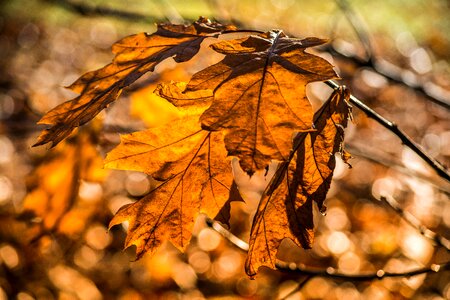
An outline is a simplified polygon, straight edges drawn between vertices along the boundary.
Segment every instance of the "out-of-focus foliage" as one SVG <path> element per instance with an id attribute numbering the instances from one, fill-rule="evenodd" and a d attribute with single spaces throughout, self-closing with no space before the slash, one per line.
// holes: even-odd
<path id="1" fill-rule="evenodd" d="M 29 191 L 23 202 L 23 214 L 38 218 L 42 232 L 55 230 L 66 235 L 72 236 L 83 231 L 85 227 L 90 221 L 92 215 L 96 210 L 96 203 L 100 200 L 102 192 L 100 185 L 105 179 L 107 171 L 102 168 L 103 162 L 93 143 L 95 131 L 80 132 L 76 137 L 66 142 L 54 152 L 48 152 L 43 161 L 33 172 L 29 178 L 28 187 Z"/>
<path id="2" fill-rule="evenodd" d="M 145 194 L 154 187 L 154 181 L 143 174 L 114 172 L 100 185 L 102 197 L 96 204 L 97 212 L 82 232 L 72 236 L 49 233 L 30 244 L 25 232 L 40 223 L 27 223 L 16 217 L 22 212 L 27 190 L 25 178 L 45 159 L 45 149 L 29 149 L 37 136 L 33 123 L 45 112 L 75 94 L 62 88 L 88 70 L 98 68 L 111 60 L 109 46 L 121 37 L 139 31 L 154 31 L 153 25 L 100 17 L 85 17 L 70 13 L 47 2 L 14 0 L 1 3 L 0 41 L 0 298 L 34 299 L 131 299 L 147 299 L 156 297 L 198 299 L 216 296 L 271 298 L 287 295 L 300 279 L 267 270 L 251 282 L 242 271 L 245 255 L 199 221 L 194 230 L 193 240 L 184 256 L 166 244 L 151 260 L 145 256 L 138 262 L 132 262 L 134 254 L 121 251 L 125 236 L 120 228 L 107 232 L 107 223 L 119 207 Z M 316 215 L 316 241 L 310 251 L 295 249 L 288 241 L 281 245 L 280 258 L 312 266 L 325 268 L 331 266 L 350 274 L 383 268 L 389 271 L 403 271 L 411 267 L 449 260 L 446 250 L 439 249 L 374 199 L 382 195 L 393 196 L 426 226 L 444 235 L 448 232 L 450 210 L 448 185 L 438 180 L 416 155 L 404 147 L 388 132 L 355 110 L 355 127 L 351 123 L 346 138 L 354 157 L 351 171 L 338 162 L 326 203 L 327 216 Z M 383 58 L 444 89 L 448 89 L 449 75 L 448 5 L 446 1 L 392 1 L 380 2 L 354 1 L 351 6 L 363 16 L 378 52 Z M 173 10 L 194 20 L 200 15 L 216 16 L 222 20 L 230 17 L 259 28 L 281 28 L 298 37 L 317 36 L 333 38 L 330 27 L 334 29 L 334 42 L 350 53 L 363 53 L 358 40 L 333 1 L 312 2 L 298 1 L 258 1 L 256 7 L 254 1 L 171 1 L 167 7 L 152 1 L 102 1 L 90 2 L 144 13 L 156 11 L 176 19 Z M 335 60 L 334 64 L 354 93 L 382 114 L 395 121 L 433 156 L 449 164 L 450 130 L 447 111 L 428 102 L 425 98 L 404 86 L 390 83 L 370 69 L 360 68 L 345 60 Z M 450 298 L 449 274 L 436 274 L 361 283 L 338 281 L 320 277 L 313 278 L 293 297 L 304 299 L 347 299 Z M 102 153 L 118 143 L 118 137 L 109 133 L 118 129 L 127 132 L 145 127 L 141 121 L 129 117 L 129 95 L 125 93 L 123 101 L 109 109 L 103 120 L 105 132 L 100 138 L 98 150 Z M 249 236 L 249 225 L 256 207 L 256 199 L 265 180 L 257 174 L 248 182 L 243 174 L 240 184 L 248 187 L 244 203 L 233 204 L 231 208 L 236 217 L 231 220 L 231 230 L 246 241 Z M 317 108 L 327 89 L 323 86 L 312 85 L 307 89 Z"/>

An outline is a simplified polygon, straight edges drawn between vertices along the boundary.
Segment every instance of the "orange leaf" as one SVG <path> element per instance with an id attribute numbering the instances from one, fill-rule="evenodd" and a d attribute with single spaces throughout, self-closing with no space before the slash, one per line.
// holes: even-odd
<path id="1" fill-rule="evenodd" d="M 185 89 L 185 93 L 209 89 L 214 91 L 214 99 L 211 105 L 201 116 L 202 128 L 212 131 L 225 130 L 225 143 L 228 154 L 239 158 L 243 170 L 250 174 L 256 170 L 265 168 L 271 160 L 286 160 L 292 147 L 292 137 L 296 131 L 312 131 L 313 112 L 310 104 L 306 97 L 305 88 L 306 84 L 313 81 L 326 80 L 337 77 L 330 64 L 322 58 L 306 53 L 306 48 L 324 43 L 326 41 L 315 38 L 309 38 L 302 40 L 287 37 L 280 31 L 271 31 L 266 33 L 235 40 L 223 41 L 212 45 L 213 50 L 226 55 L 222 61 L 195 74 Z M 179 103 L 172 101 L 175 105 L 185 105 L 186 101 Z M 192 105 L 197 106 L 199 102 L 192 101 Z"/>
<path id="2" fill-rule="evenodd" d="M 159 25 L 156 33 L 150 35 L 142 33 L 124 38 L 113 45 L 112 51 L 116 55 L 113 62 L 100 69 L 85 74 L 68 87 L 74 91 L 80 93 L 80 96 L 59 105 L 50 111 L 40 120 L 38 124 L 48 124 L 53 126 L 42 132 L 34 146 L 42 145 L 51 142 L 53 147 L 68 136 L 73 130 L 89 121 L 118 97 L 124 88 L 130 85 L 147 72 L 153 71 L 158 64 L 168 58 L 172 58 L 177 62 L 184 62 L 189 60 L 200 50 L 200 45 L 205 38 L 217 36 L 222 30 L 234 30 L 233 26 L 225 26 L 208 20 L 201 18 L 189 26 L 166 24 Z"/>
<path id="3" fill-rule="evenodd" d="M 343 129 L 347 126 L 347 120 L 350 115 L 350 108 L 347 102 L 349 95 L 348 90 L 342 89 L 333 93 L 328 100 L 314 116 L 316 131 L 308 133 L 299 133 L 294 142 L 294 150 L 291 154 L 289 160 L 280 165 L 271 182 L 263 195 L 253 222 L 251 232 L 249 252 L 246 263 L 246 271 L 248 275 L 254 276 L 261 265 L 275 268 L 276 254 L 279 246 L 284 238 L 290 238 L 297 245 L 306 248 L 310 248 L 314 237 L 313 226 L 312 201 L 316 201 L 321 209 L 330 185 L 335 164 L 335 153 L 343 151 L 342 146 L 344 135 Z"/>
<path id="4" fill-rule="evenodd" d="M 197 120 L 198 117 L 190 116 L 157 128 L 122 136 L 122 143 L 107 155 L 105 166 L 120 169 L 143 171 L 163 181 L 144 198 L 132 204 L 122 207 L 112 220 L 110 227 L 128 220 L 129 224 L 126 246 L 136 245 L 138 259 L 146 252 L 152 253 L 166 240 L 170 240 L 179 250 L 184 250 L 191 238 L 191 233 L 196 217 L 200 212 L 212 216 L 223 214 L 219 219 L 227 221 L 227 213 L 222 210 L 229 202 L 230 189 L 232 185 L 231 164 L 226 158 L 226 154 L 221 133 L 214 133 L 202 130 Z"/>

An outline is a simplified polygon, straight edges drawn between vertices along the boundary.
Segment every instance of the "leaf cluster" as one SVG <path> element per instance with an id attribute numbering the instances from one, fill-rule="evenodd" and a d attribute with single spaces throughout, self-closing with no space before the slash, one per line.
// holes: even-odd
<path id="1" fill-rule="evenodd" d="M 343 149 L 344 130 L 351 115 L 348 90 L 344 88 L 337 89 L 315 114 L 306 95 L 306 86 L 309 82 L 330 80 L 338 77 L 333 68 L 326 60 L 304 51 L 308 48 L 323 44 L 325 40 L 314 38 L 299 39 L 286 36 L 281 30 L 273 30 L 263 33 L 246 31 L 243 37 L 227 40 L 228 33 L 244 33 L 233 26 L 227 26 L 201 18 L 190 25 L 160 24 L 154 34 L 141 33 L 124 38 L 113 45 L 114 60 L 100 69 L 85 74 L 68 87 L 81 95 L 52 109 L 38 123 L 52 125 L 41 133 L 35 146 L 50 143 L 55 146 L 71 134 L 73 130 L 89 121 L 118 97 L 124 89 L 165 60 L 172 59 L 178 63 L 188 61 L 198 53 L 203 41 L 220 37 L 221 41 L 212 44 L 210 48 L 224 56 L 222 60 L 194 74 L 189 82 L 173 82 L 160 84 L 155 92 L 185 113 L 179 119 L 154 128 L 121 136 L 121 143 L 106 156 L 105 166 L 109 168 L 140 171 L 150 175 L 160 183 L 145 196 L 134 203 L 123 206 L 111 220 L 110 227 L 127 221 L 129 225 L 125 248 L 135 244 L 138 258 L 145 253 L 154 253 L 164 241 L 169 241 L 183 252 L 189 243 L 197 214 L 204 213 L 227 225 L 230 215 L 230 202 L 242 200 L 236 190 L 229 157 L 237 157 L 241 168 L 250 176 L 256 171 L 266 169 L 272 161 L 278 162 L 278 168 L 262 196 L 252 225 L 246 269 L 247 275 L 254 276 L 261 265 L 274 268 L 277 250 L 282 240 L 288 238 L 301 247 L 310 248 L 313 240 L 313 201 L 324 211 L 323 203 L 330 185 L 335 165 L 335 153 L 340 152 L 345 162 L 350 157 Z"/>

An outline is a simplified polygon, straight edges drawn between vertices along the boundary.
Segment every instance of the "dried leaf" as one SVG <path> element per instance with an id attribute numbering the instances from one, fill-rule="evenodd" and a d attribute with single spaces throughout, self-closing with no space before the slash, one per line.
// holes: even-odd
<path id="1" fill-rule="evenodd" d="M 124 88 L 130 85 L 147 72 L 153 71 L 158 64 L 168 58 L 172 58 L 177 62 L 184 62 L 192 58 L 200 50 L 200 45 L 205 38 L 216 36 L 224 30 L 234 30 L 234 27 L 211 22 L 205 18 L 201 18 L 190 26 L 166 24 L 158 26 L 158 30 L 153 34 L 142 33 L 124 38 L 113 45 L 112 51 L 116 55 L 113 62 L 102 68 L 85 74 L 68 87 L 76 92 L 80 93 L 80 96 L 61 104 L 50 111 L 40 120 L 38 124 L 48 124 L 53 126 L 42 132 L 34 146 L 42 145 L 51 142 L 53 147 L 69 135 L 75 128 L 84 124 L 92 119 L 118 97 Z"/>
<path id="2" fill-rule="evenodd" d="M 163 182 L 142 199 L 132 204 L 122 207 L 112 220 L 110 227 L 128 220 L 129 224 L 126 246 L 136 245 L 138 259 L 146 252 L 154 253 L 164 240 L 170 240 L 179 250 L 184 250 L 191 238 L 191 233 L 197 214 L 202 213 L 212 216 L 223 214 L 219 219 L 227 221 L 227 212 L 222 210 L 229 201 L 230 189 L 232 185 L 231 164 L 227 159 L 221 133 L 204 131 L 200 127 L 197 117 L 189 116 L 161 127 L 122 136 L 122 141 L 120 145 L 107 155 L 106 167 L 146 172 Z"/>
<path id="3" fill-rule="evenodd" d="M 321 209 L 330 185 L 335 164 L 335 152 L 342 152 L 342 144 L 344 136 L 344 129 L 347 125 L 347 120 L 350 115 L 350 108 L 346 101 L 349 96 L 348 90 L 342 89 L 333 93 L 328 100 L 314 116 L 316 131 L 309 133 L 299 133 L 294 142 L 294 149 L 288 161 L 281 164 L 263 196 L 254 219 L 251 232 L 249 252 L 246 263 L 246 271 L 248 275 L 254 276 L 260 266 L 268 266 L 275 269 L 277 249 L 284 238 L 290 238 L 297 245 L 304 248 L 310 248 L 314 237 L 313 226 L 312 204 L 315 200 Z"/>
<path id="4" fill-rule="evenodd" d="M 286 160 L 292 147 L 292 137 L 296 131 L 312 131 L 313 112 L 305 93 L 306 84 L 313 81 L 325 80 L 338 77 L 330 64 L 322 58 L 305 52 L 306 48 L 324 43 L 326 41 L 316 38 L 298 39 L 286 37 L 281 31 L 271 31 L 260 35 L 220 42 L 212 45 L 213 50 L 226 55 L 222 61 L 195 74 L 184 91 L 185 94 L 208 89 L 214 91 L 214 99 L 211 106 L 204 112 L 200 119 L 204 129 L 212 131 L 225 130 L 225 143 L 229 155 L 237 156 L 244 171 L 251 174 L 256 170 L 265 168 L 273 159 L 282 161 Z M 176 105 L 183 106 L 188 102 L 170 100 Z M 201 101 L 192 101 L 191 106 L 204 105 Z"/>

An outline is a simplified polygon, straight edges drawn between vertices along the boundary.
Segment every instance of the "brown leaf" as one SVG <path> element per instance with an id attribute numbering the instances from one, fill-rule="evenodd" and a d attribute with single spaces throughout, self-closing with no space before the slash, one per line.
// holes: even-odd
<path id="1" fill-rule="evenodd" d="M 146 252 L 154 253 L 164 240 L 170 240 L 179 250 L 184 250 L 191 238 L 191 233 L 196 217 L 200 213 L 204 213 L 210 216 L 225 214 L 217 219 L 228 221 L 227 211 L 221 210 L 229 201 L 230 189 L 232 185 L 231 164 L 227 159 L 222 134 L 218 132 L 210 132 L 201 130 L 197 117 L 189 116 L 161 127 L 122 136 L 122 141 L 120 145 L 107 155 L 106 162 L 106 167 L 142 171 L 164 181 L 142 199 L 132 204 L 122 207 L 112 220 L 110 227 L 128 220 L 129 226 L 125 247 L 136 245 L 138 259 Z"/>
<path id="2" fill-rule="evenodd" d="M 124 88 L 130 85 L 147 72 L 153 71 L 158 64 L 168 58 L 172 58 L 177 62 L 184 62 L 192 58 L 200 50 L 200 45 L 205 38 L 215 36 L 225 30 L 235 30 L 233 26 L 225 26 L 208 20 L 201 18 L 189 26 L 166 24 L 158 25 L 157 31 L 150 35 L 142 33 L 124 38 L 113 45 L 112 50 L 115 55 L 113 62 L 98 70 L 86 73 L 68 87 L 81 95 L 77 97 L 59 105 L 50 111 L 40 120 L 38 124 L 48 124 L 53 126 L 42 132 L 34 146 L 42 145 L 51 142 L 53 147 L 69 135 L 75 128 L 84 124 L 92 119 L 118 97 Z"/>
<path id="3" fill-rule="evenodd" d="M 344 135 L 344 129 L 347 125 L 347 120 L 350 115 L 350 108 L 347 102 L 349 95 L 348 89 L 342 89 L 333 93 L 328 100 L 314 116 L 316 131 L 308 133 L 299 133 L 294 141 L 294 149 L 288 161 L 281 164 L 263 196 L 254 219 L 251 232 L 249 252 L 246 263 L 246 271 L 248 275 L 254 276 L 261 265 L 275 268 L 277 249 L 284 238 L 290 238 L 297 245 L 304 248 L 310 248 L 314 237 L 313 226 L 312 201 L 316 201 L 321 209 L 330 185 L 335 165 L 335 153 L 343 151 L 342 146 Z"/>
<path id="4" fill-rule="evenodd" d="M 81 181 L 94 182 L 102 182 L 107 173 L 102 167 L 102 160 L 90 138 L 89 133 L 83 132 L 78 135 L 75 140 L 69 140 L 61 145 L 55 152 L 48 154 L 49 158 L 44 161 L 35 171 L 30 177 L 30 182 L 31 190 L 24 200 L 22 215 L 42 218 L 41 226 L 42 232 L 56 231 L 61 233 L 72 234 L 81 232 L 86 223 L 86 219 L 95 211 L 95 207 L 89 202 L 81 200 L 79 194 Z"/>
<path id="5" fill-rule="evenodd" d="M 305 93 L 306 84 L 313 81 L 326 80 L 337 77 L 330 64 L 322 58 L 305 52 L 306 48 L 324 43 L 326 41 L 316 38 L 298 39 L 286 37 L 281 31 L 271 31 L 260 35 L 220 42 L 212 45 L 213 50 L 226 55 L 222 61 L 195 74 L 183 93 L 210 89 L 214 91 L 214 99 L 211 106 L 204 112 L 200 119 L 204 129 L 212 131 L 225 130 L 225 144 L 229 155 L 237 156 L 244 171 L 251 174 L 256 170 L 265 168 L 272 159 L 283 161 L 287 159 L 292 145 L 292 138 L 295 132 L 312 130 L 313 112 Z M 187 105 L 186 101 L 171 101 L 176 105 Z M 193 107 L 201 102 L 191 101 Z"/>

